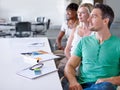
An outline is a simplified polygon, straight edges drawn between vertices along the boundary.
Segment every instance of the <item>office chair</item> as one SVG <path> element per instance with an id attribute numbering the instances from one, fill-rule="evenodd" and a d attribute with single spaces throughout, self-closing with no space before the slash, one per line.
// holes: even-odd
<path id="1" fill-rule="evenodd" d="M 47 31 L 48 29 L 49 31 L 50 25 L 50 20 L 49 18 L 45 24 L 45 29 L 41 32 L 44 36 Z"/>
<path id="2" fill-rule="evenodd" d="M 37 24 L 40 25 L 44 25 L 45 21 L 45 17 L 37 17 L 36 20 Z"/>
<path id="3" fill-rule="evenodd" d="M 15 25 L 16 23 L 21 22 L 21 17 L 19 16 L 15 16 L 11 17 L 11 24 Z"/>
<path id="4" fill-rule="evenodd" d="M 47 31 L 50 27 L 50 19 L 48 19 L 46 27 Z"/>
<path id="5" fill-rule="evenodd" d="M 0 37 L 4 37 L 5 39 L 6 36 L 10 36 L 11 38 L 12 34 L 11 33 L 3 32 L 5 31 L 0 31 Z"/>
<path id="6" fill-rule="evenodd" d="M 34 25 L 39 26 L 37 25 L 43 26 L 41 30 L 41 27 L 40 29 L 36 29 L 33 33 L 33 35 L 37 35 L 35 36 L 40 35 L 45 35 L 45 33 L 46 33 L 50 26 L 50 19 L 47 20 L 47 22 L 45 17 L 38 17 L 37 19 L 37 23 Z"/>
<path id="7" fill-rule="evenodd" d="M 18 22 L 18 24 L 17 22 L 15 27 L 16 29 L 16 34 L 15 32 L 14 36 L 19 37 L 28 37 L 32 35 L 31 24 L 30 22 Z"/>
<path id="8" fill-rule="evenodd" d="M 7 25 L 13 26 L 17 25 L 15 24 L 22 21 L 21 17 L 19 16 L 13 16 L 10 18 L 11 22 Z M 15 29 L 13 28 L 11 28 L 10 31 L 15 31 Z"/>
<path id="9" fill-rule="evenodd" d="M 11 21 L 15 22 L 20 21 L 21 21 L 21 17 L 19 16 L 13 16 L 12 18 L 11 16 Z"/>

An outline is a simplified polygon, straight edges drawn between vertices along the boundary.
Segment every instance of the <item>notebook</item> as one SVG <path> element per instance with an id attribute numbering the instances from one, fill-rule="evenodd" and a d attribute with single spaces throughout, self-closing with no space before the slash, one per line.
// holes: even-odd
<path id="1" fill-rule="evenodd" d="M 51 73 L 56 71 L 58 70 L 54 67 L 43 67 L 39 70 L 31 70 L 29 66 L 28 68 L 26 68 L 17 72 L 17 75 L 19 75 L 29 79 L 36 79 L 37 78 Z"/>
<path id="2" fill-rule="evenodd" d="M 51 53 L 45 52 L 47 51 L 39 50 L 38 51 L 34 51 L 21 53 L 21 54 L 23 57 L 25 62 L 28 63 L 33 64 L 37 64 L 38 62 L 42 62 L 55 59 L 56 58 L 60 58 L 60 57 L 55 55 Z"/>

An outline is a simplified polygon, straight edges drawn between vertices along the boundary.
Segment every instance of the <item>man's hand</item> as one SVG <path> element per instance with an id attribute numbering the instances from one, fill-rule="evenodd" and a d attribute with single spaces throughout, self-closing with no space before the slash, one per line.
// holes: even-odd
<path id="1" fill-rule="evenodd" d="M 112 82 L 111 78 L 100 78 L 102 79 L 98 79 L 96 82 L 96 84 L 103 82 L 111 82 L 112 84 Z"/>
<path id="2" fill-rule="evenodd" d="M 99 79 L 96 81 L 96 85 L 98 83 L 105 82 L 109 82 L 115 85 L 120 85 L 120 76 L 115 76 L 117 77 L 104 78 Z"/>
<path id="3" fill-rule="evenodd" d="M 69 89 L 70 90 L 83 90 L 81 85 L 77 82 L 72 82 L 71 84 L 70 82 Z"/>

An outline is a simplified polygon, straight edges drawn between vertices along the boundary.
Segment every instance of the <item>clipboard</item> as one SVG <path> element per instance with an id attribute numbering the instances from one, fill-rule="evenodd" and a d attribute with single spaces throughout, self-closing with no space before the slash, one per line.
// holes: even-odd
<path id="1" fill-rule="evenodd" d="M 16 74 L 24 77 L 30 79 L 35 79 L 42 76 L 52 73 L 57 71 L 58 70 L 54 67 L 43 67 L 39 70 L 41 71 L 38 71 L 30 70 L 30 67 L 29 67 L 27 68 L 26 68 L 22 70 L 17 72 Z"/>

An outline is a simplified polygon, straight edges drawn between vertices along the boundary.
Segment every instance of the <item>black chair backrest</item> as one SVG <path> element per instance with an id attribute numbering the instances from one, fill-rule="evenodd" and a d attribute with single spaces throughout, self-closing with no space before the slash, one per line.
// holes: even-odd
<path id="1" fill-rule="evenodd" d="M 29 22 L 19 22 L 17 23 L 16 24 L 16 31 L 18 32 L 31 31 L 31 23 Z"/>
<path id="2" fill-rule="evenodd" d="M 50 19 L 48 19 L 46 28 L 49 29 L 50 25 Z"/>
<path id="3" fill-rule="evenodd" d="M 11 16 L 11 21 L 14 22 L 20 22 L 21 21 L 21 17 L 17 16 L 13 16 L 12 18 Z"/>
<path id="4" fill-rule="evenodd" d="M 37 20 L 36 21 L 40 23 L 45 23 L 45 17 L 37 17 Z"/>

